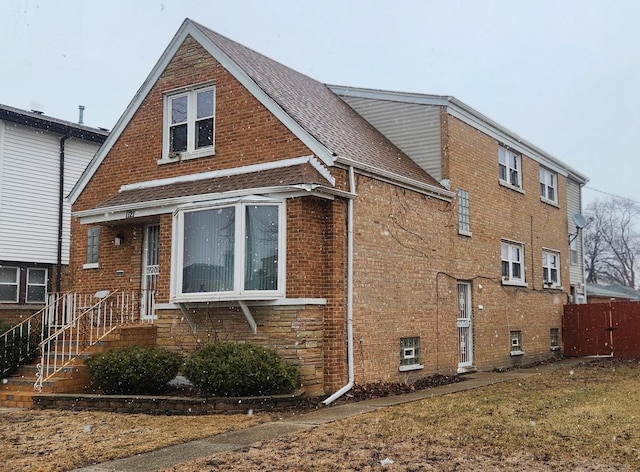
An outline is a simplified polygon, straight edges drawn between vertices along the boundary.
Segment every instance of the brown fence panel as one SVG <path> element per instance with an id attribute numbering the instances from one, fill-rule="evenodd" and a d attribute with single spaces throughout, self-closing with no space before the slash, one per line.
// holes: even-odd
<path id="1" fill-rule="evenodd" d="M 640 302 L 618 302 L 611 303 L 612 317 L 613 322 L 611 326 L 613 337 L 613 353 L 615 358 L 640 358 Z"/>
<path id="2" fill-rule="evenodd" d="M 565 355 L 572 356 L 612 355 L 617 358 L 640 358 L 640 302 L 612 302 L 610 303 L 601 303 L 574 305 L 565 305 L 563 314 L 562 327 L 562 333 Z"/>
<path id="3" fill-rule="evenodd" d="M 564 347 L 564 355 L 571 356 L 611 355 L 611 333 L 608 329 L 611 311 L 608 303 L 599 303 L 597 304 L 579 304 L 565 305 L 562 323 L 562 336 Z"/>

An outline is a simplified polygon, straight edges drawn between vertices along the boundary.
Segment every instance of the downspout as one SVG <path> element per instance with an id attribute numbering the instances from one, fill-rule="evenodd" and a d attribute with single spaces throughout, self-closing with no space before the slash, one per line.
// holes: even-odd
<path id="1" fill-rule="evenodd" d="M 355 191 L 355 179 L 353 166 L 349 166 L 349 178 L 350 192 L 352 196 L 347 202 L 348 206 L 347 221 L 347 343 L 348 365 L 348 383 L 322 402 L 325 406 L 330 404 L 350 390 L 354 385 L 354 358 L 353 335 L 353 210 Z"/>
<path id="2" fill-rule="evenodd" d="M 62 269 L 62 253 L 63 231 L 64 203 L 64 191 L 65 169 L 65 142 L 68 138 L 68 134 L 64 134 L 60 139 L 59 178 L 58 221 L 57 261 L 56 280 L 56 292 L 61 293 Z"/>

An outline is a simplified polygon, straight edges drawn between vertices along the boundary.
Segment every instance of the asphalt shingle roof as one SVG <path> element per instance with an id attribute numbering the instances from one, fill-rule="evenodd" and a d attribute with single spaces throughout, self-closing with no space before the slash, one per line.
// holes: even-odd
<path id="1" fill-rule="evenodd" d="M 191 22 L 198 28 L 219 48 L 231 59 L 266 93 L 290 116 L 311 135 L 336 155 L 351 159 L 365 165 L 370 166 L 427 184 L 441 187 L 439 183 L 398 148 L 324 84 L 277 62 L 223 36 L 195 22 Z"/>

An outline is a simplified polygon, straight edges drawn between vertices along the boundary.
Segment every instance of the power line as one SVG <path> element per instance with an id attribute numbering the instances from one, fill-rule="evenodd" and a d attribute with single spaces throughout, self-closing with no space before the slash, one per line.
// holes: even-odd
<path id="1" fill-rule="evenodd" d="M 596 192 L 616 198 L 617 198 L 630 201 L 637 204 L 640 204 L 638 201 L 633 199 L 608 192 L 594 188 L 590 186 L 586 186 L 583 188 Z"/>

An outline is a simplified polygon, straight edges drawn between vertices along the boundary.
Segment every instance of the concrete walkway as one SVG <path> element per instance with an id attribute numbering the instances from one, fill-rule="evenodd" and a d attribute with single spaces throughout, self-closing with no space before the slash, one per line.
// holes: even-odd
<path id="1" fill-rule="evenodd" d="M 525 378 L 551 370 L 570 368 L 586 360 L 579 358 L 572 358 L 553 363 L 526 369 L 520 369 L 502 373 L 492 372 L 479 372 L 466 375 L 466 381 L 418 391 L 412 393 L 338 405 L 288 417 L 278 421 L 258 425 L 244 429 L 164 448 L 147 453 L 77 469 L 70 472 L 153 472 L 192 460 L 208 456 L 218 452 L 240 450 L 254 443 L 322 425 L 387 407 L 468 390 L 508 381 Z"/>

